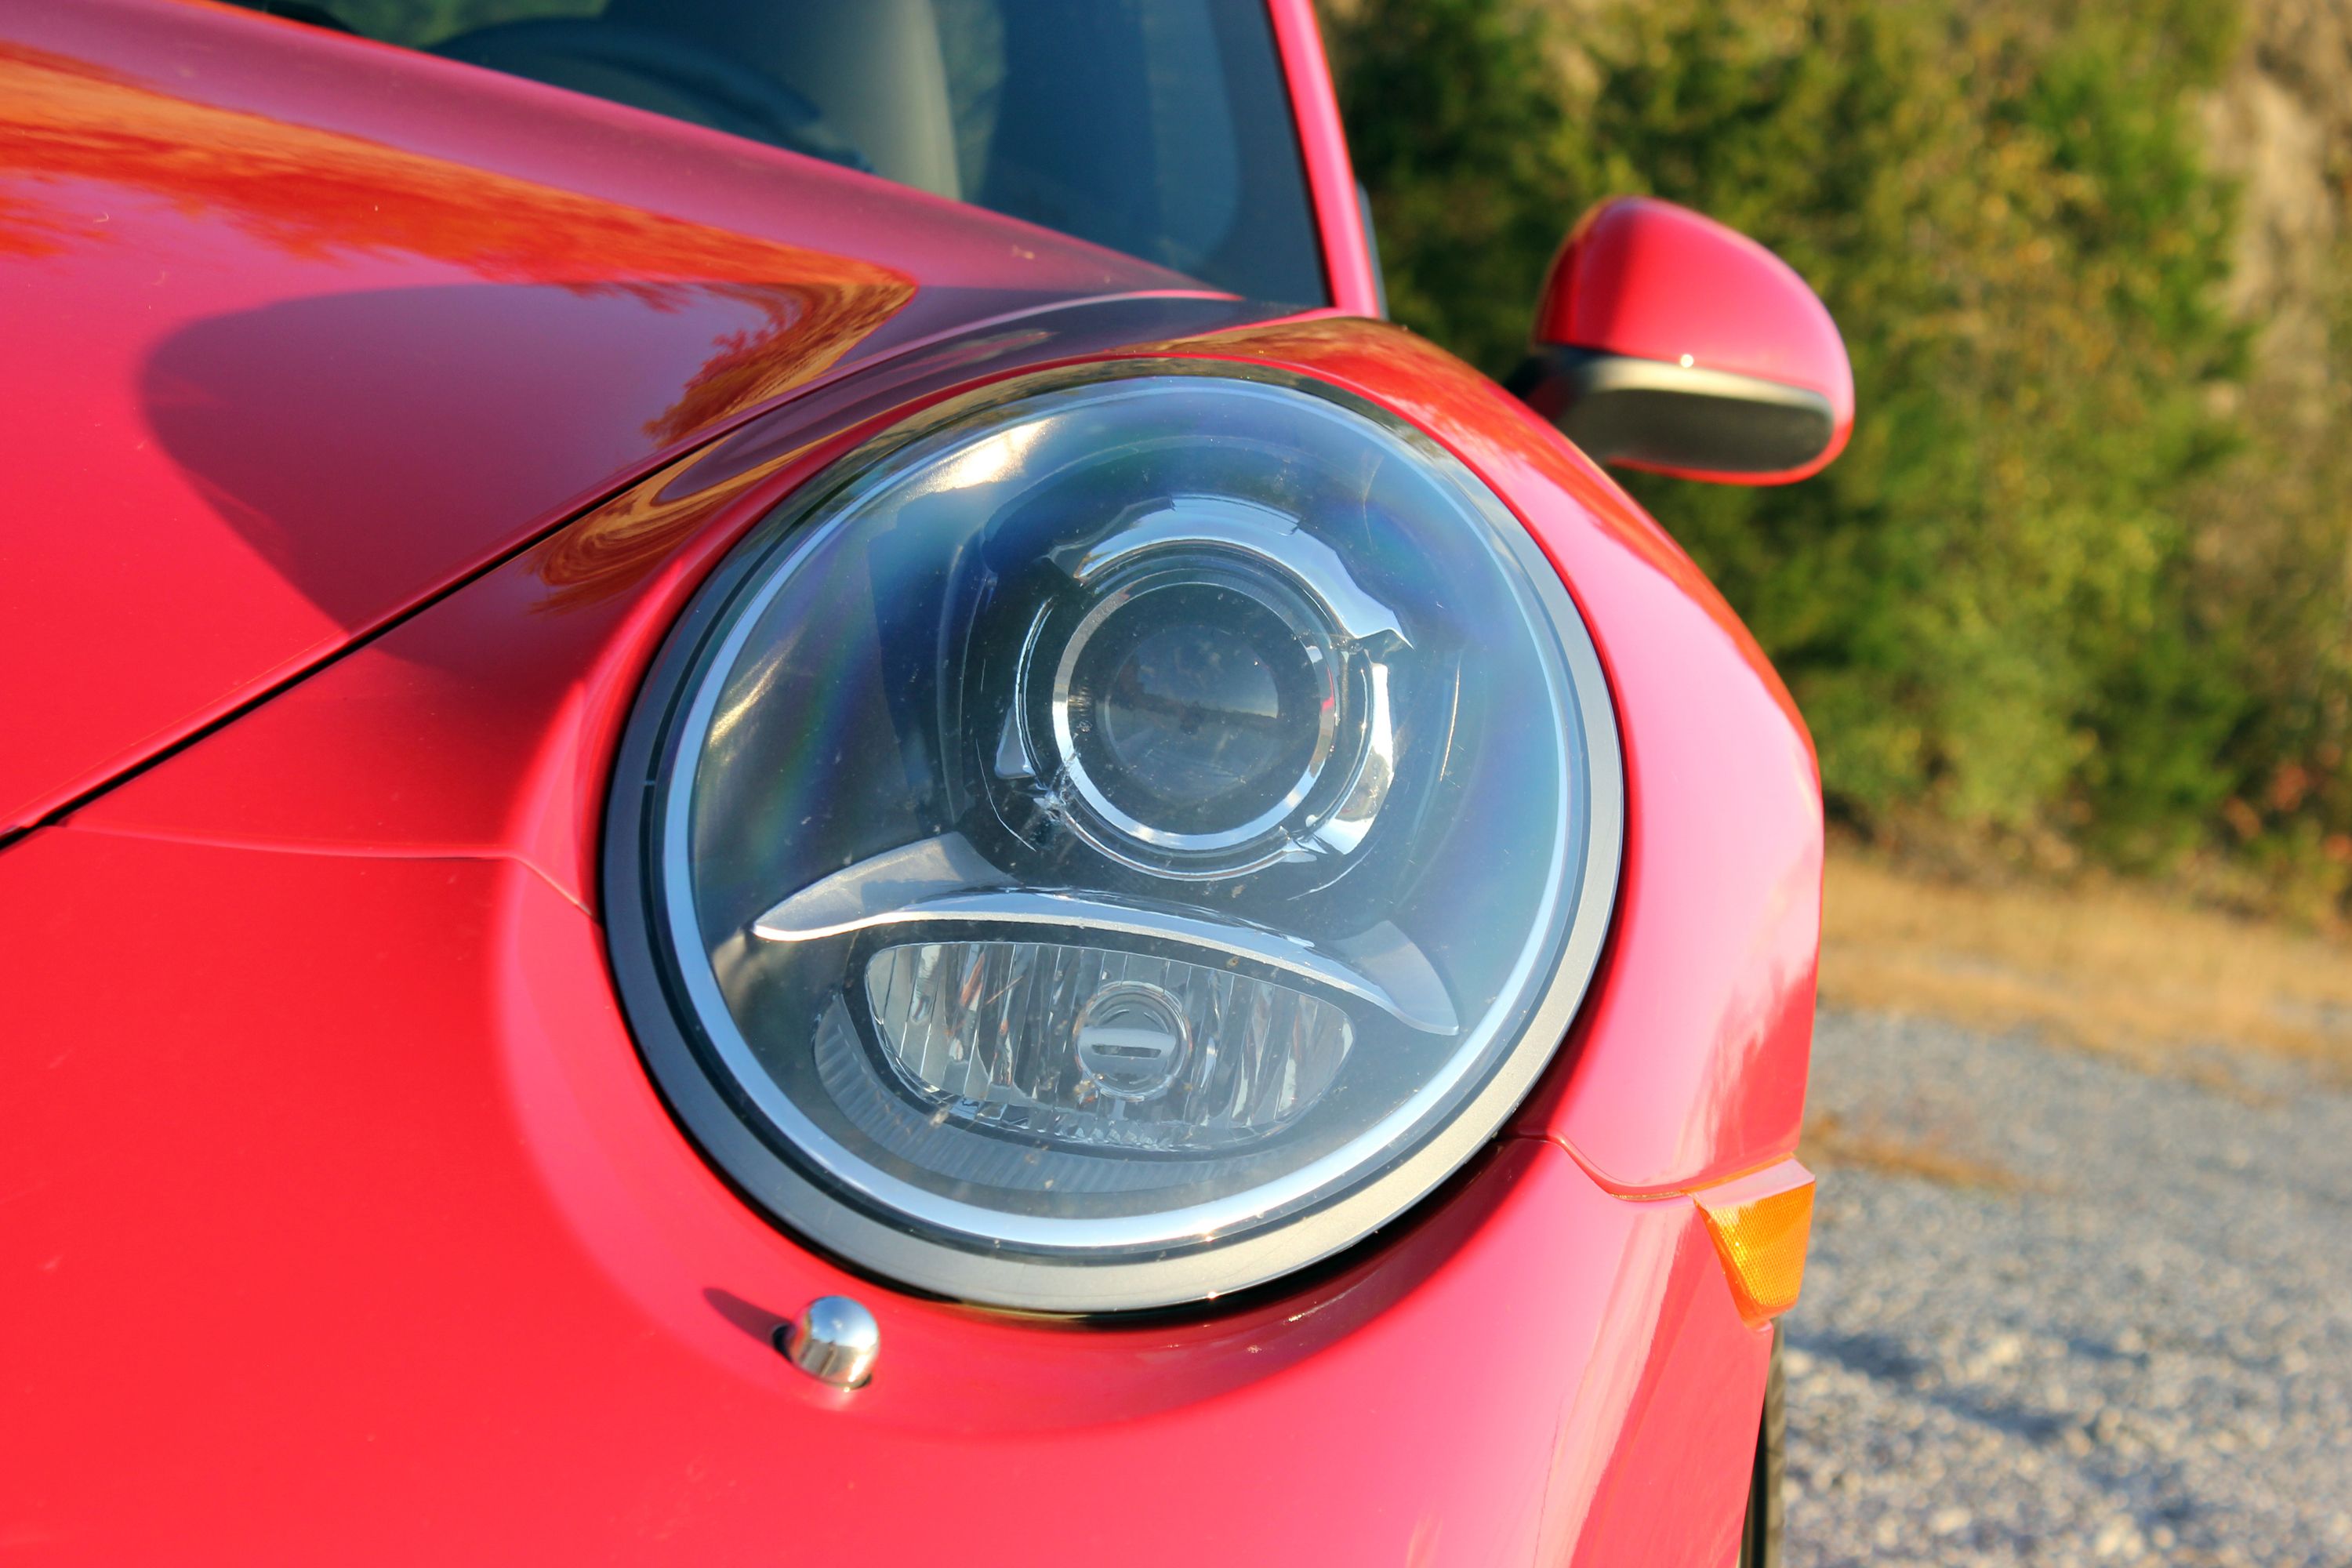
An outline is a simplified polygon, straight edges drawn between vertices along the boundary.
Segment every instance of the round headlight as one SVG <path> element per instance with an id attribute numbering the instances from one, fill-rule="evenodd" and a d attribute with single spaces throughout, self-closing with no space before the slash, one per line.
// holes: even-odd
<path id="1" fill-rule="evenodd" d="M 624 744 L 608 838 L 608 904 L 625 1003 L 666 1098 L 713 1161 L 780 1221 L 849 1261 L 936 1293 L 1020 1309 L 1088 1311 L 1195 1300 L 1259 1282 L 1341 1248 L 1411 1205 L 1494 1134 L 1558 1045 L 1597 961 L 1617 874 L 1622 813 L 1616 733 L 1595 653 L 1558 578 L 1517 522 L 1461 464 L 1401 421 L 1334 388 L 1234 367 L 1159 361 L 1054 374 L 937 408 L 845 459 L 757 529 L 704 588 L 658 660 Z"/>

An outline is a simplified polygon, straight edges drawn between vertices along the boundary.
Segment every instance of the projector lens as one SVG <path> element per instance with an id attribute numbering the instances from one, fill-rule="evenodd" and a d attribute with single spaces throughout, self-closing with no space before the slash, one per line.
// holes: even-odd
<path id="1" fill-rule="evenodd" d="M 1329 718 L 1337 700 L 1333 661 L 1310 630 L 1303 630 L 1261 596 L 1235 585 L 1181 579 L 1108 595 L 1074 634 L 1057 684 L 1055 730 L 1066 734 L 1078 779 L 1115 824 L 1148 842 L 1201 844 L 1260 832 L 1311 788 L 1315 769 L 1329 750 Z"/>

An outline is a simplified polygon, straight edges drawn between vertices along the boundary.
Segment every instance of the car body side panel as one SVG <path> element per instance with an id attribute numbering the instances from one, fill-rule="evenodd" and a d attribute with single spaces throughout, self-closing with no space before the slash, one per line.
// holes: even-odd
<path id="1" fill-rule="evenodd" d="M 0 327 L 13 366 L 0 395 L 12 502 L 0 560 L 0 836 L 36 821 L 711 434 L 822 376 L 962 326 L 1088 295 L 1207 292 L 1148 264 L 819 163 L 536 84 L 256 15 L 163 0 L 0 6 Z"/>
<path id="2" fill-rule="evenodd" d="M 22 1047 L 1 1055 L 0 1387 L 0 1532 L 18 1562 L 775 1561 L 878 1563 L 1082 1562 L 1722 1563 L 1734 1544 L 1766 1342 L 1741 1326 L 1693 1204 L 1611 1197 L 1548 1139 L 1507 1139 L 1376 1250 L 1210 1312 L 1087 1326 L 1025 1320 L 912 1299 L 842 1272 L 758 1220 L 692 1152 L 649 1086 L 610 994 L 598 927 L 533 872 L 509 860 L 312 854 L 173 842 L 68 826 L 39 830 L 0 856 L 0 946 L 13 960 L 0 1032 Z M 855 1293 L 880 1318 L 884 1356 L 871 1385 L 846 1395 L 806 1379 L 768 1345 L 774 1324 L 820 1292 Z"/>

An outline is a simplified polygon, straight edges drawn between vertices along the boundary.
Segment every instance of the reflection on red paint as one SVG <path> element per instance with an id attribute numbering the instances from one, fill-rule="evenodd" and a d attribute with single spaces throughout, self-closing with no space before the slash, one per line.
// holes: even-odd
<path id="1" fill-rule="evenodd" d="M 677 309 L 685 289 L 700 289 L 753 306 L 766 318 L 761 327 L 725 337 L 676 404 L 648 424 L 648 434 L 669 442 L 814 377 L 914 295 L 913 280 L 887 267 L 701 225 L 327 130 L 190 101 L 95 65 L 18 44 L 0 43 L 0 179 L 18 183 L 0 195 L 0 254 L 56 257 L 80 244 L 108 244 L 110 215 L 78 211 L 62 200 L 65 182 L 100 182 L 182 210 L 204 213 L 299 258 L 402 254 L 456 266 L 485 280 L 627 290 L 656 309 Z"/>
<path id="2" fill-rule="evenodd" d="M 24 45 L 0 42 L 0 177 L 41 182 L 89 179 L 129 188 L 178 207 L 205 210 L 298 255 L 395 251 L 450 262 L 493 281 L 585 282 L 667 279 L 760 282 L 788 279 L 823 288 L 908 288 L 908 280 L 888 268 L 663 216 L 350 135 L 187 100 L 104 68 Z M 64 232 L 97 241 L 103 232 L 77 223 Z"/>

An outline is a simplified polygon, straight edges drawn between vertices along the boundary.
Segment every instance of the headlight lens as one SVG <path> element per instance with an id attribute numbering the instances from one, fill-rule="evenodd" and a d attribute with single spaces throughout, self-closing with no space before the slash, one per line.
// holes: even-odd
<path id="1" fill-rule="evenodd" d="M 1417 1199 L 1492 1134 L 1556 1047 L 1598 958 L 1622 832 L 1617 741 L 1595 655 L 1559 584 L 1518 525 L 1461 464 L 1399 421 L 1339 392 L 1270 374 L 1159 361 L 1045 377 L 935 411 L 844 462 L 754 532 L 703 593 L 663 654 L 623 750 L 607 860 L 616 966 L 648 1060 L 679 1116 L 736 1183 L 788 1224 L 845 1258 L 923 1289 L 996 1305 L 1081 1312 L 1197 1300 L 1260 1281 L 1343 1247 Z"/>

